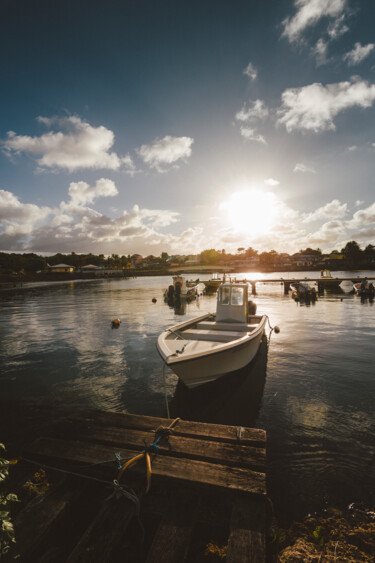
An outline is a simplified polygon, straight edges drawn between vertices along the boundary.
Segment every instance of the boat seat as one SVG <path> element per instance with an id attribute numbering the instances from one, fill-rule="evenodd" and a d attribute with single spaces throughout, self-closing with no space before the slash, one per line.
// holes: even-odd
<path id="1" fill-rule="evenodd" d="M 225 330 L 241 332 L 248 332 L 253 330 L 259 327 L 259 323 L 255 324 L 251 324 L 228 322 L 201 321 L 197 324 L 197 328 L 200 329 L 220 331 L 225 331 Z"/>
<path id="2" fill-rule="evenodd" d="M 244 336 L 244 332 L 232 331 L 227 331 L 195 329 L 188 329 L 180 332 L 183 339 L 190 340 L 210 341 L 225 342 L 229 342 L 236 339 L 240 338 Z"/>

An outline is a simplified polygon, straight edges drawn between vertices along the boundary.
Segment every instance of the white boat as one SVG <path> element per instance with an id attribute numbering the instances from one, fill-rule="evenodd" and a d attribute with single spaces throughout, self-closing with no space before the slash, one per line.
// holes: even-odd
<path id="1" fill-rule="evenodd" d="M 191 299 L 195 298 L 198 292 L 198 284 L 192 287 L 188 287 L 188 285 L 185 276 L 181 275 L 173 276 L 173 285 L 171 285 L 165 290 L 164 295 L 165 300 L 169 301 L 169 300 L 173 301 L 175 299 Z"/>
<path id="2" fill-rule="evenodd" d="M 339 285 L 339 289 L 340 287 L 341 291 L 347 294 L 351 293 L 356 290 L 354 290 L 354 284 L 349 280 L 343 280 Z"/>
<path id="3" fill-rule="evenodd" d="M 216 314 L 208 313 L 169 328 L 160 334 L 157 341 L 157 349 L 166 365 L 182 380 L 187 387 L 192 388 L 212 381 L 226 374 L 240 369 L 250 363 L 257 353 L 264 333 L 267 316 L 249 315 L 248 284 L 240 284 L 224 283 L 219 288 L 217 298 L 217 309 Z"/>

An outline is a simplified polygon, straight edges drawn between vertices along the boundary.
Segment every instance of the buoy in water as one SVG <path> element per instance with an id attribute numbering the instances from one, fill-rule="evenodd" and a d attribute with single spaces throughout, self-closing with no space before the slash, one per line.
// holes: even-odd
<path id="1" fill-rule="evenodd" d="M 118 318 L 114 318 L 116 319 L 113 319 L 111 323 L 113 328 L 118 328 L 120 326 L 121 322 L 122 321 Z"/>
<path id="2" fill-rule="evenodd" d="M 153 303 L 156 303 L 157 301 L 156 297 L 155 299 L 154 297 L 152 300 Z"/>
<path id="3" fill-rule="evenodd" d="M 276 325 L 274 328 L 275 333 L 280 333 L 280 328 Z"/>

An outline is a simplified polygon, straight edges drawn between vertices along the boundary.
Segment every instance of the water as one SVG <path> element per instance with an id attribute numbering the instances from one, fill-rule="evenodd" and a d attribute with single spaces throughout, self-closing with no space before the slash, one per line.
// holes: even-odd
<path id="1" fill-rule="evenodd" d="M 268 314 L 272 325 L 279 325 L 281 333 L 273 333 L 269 342 L 264 341 L 255 362 L 235 377 L 227 377 L 208 388 L 189 391 L 178 383 L 177 377 L 167 370 L 167 389 L 172 414 L 199 420 L 264 428 L 268 438 L 268 490 L 281 519 L 288 520 L 328 506 L 344 506 L 352 502 L 362 502 L 370 508 L 375 502 L 375 419 L 373 407 L 375 394 L 374 356 L 375 306 L 368 300 L 362 301 L 357 296 L 326 292 L 314 304 L 306 305 L 284 295 L 281 284 L 259 285 L 256 299 L 259 313 Z M 72 407 L 85 406 L 159 416 L 166 415 L 161 361 L 155 347 L 156 338 L 163 328 L 208 311 L 215 311 L 215 296 L 203 296 L 177 312 L 164 303 L 162 293 L 171 281 L 168 277 L 147 277 L 134 279 L 45 284 L 24 284 L 23 288 L 3 289 L 0 293 L 0 396 L 50 397 Z M 120 328 L 112 330 L 111 319 L 121 318 Z M 280 273 L 261 277 L 294 277 L 292 273 Z M 351 276 L 350 272 L 334 272 L 337 277 Z M 304 277 L 312 274 L 300 272 L 294 275 Z"/>

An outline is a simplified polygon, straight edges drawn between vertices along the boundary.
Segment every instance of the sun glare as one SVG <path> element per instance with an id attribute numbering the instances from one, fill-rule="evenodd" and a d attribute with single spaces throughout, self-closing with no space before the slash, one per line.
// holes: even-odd
<path id="1" fill-rule="evenodd" d="M 237 231 L 245 234 L 260 235 L 268 233 L 274 225 L 277 214 L 277 197 L 271 192 L 266 192 L 254 189 L 235 192 L 230 198 L 221 204 L 220 208 L 225 211 L 229 224 Z"/>

